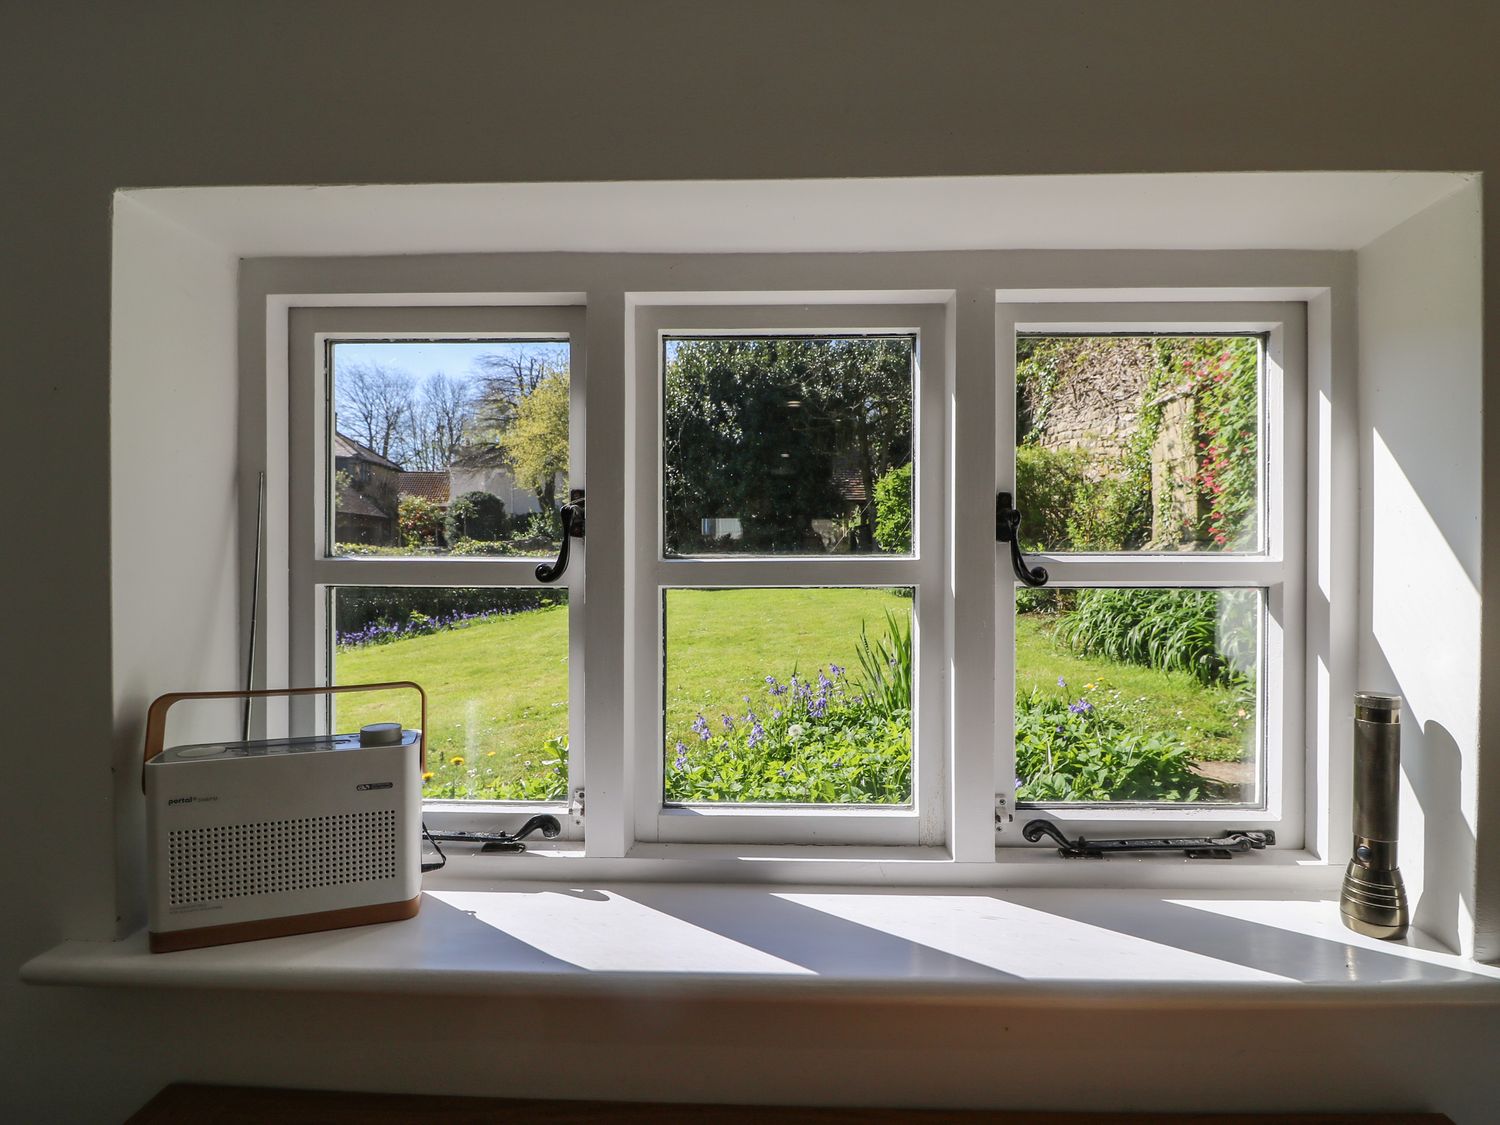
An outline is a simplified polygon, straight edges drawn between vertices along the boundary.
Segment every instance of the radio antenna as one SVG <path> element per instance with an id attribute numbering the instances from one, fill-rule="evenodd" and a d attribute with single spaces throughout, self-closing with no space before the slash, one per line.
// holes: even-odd
<path id="1" fill-rule="evenodd" d="M 253 569 L 251 610 L 248 634 L 248 648 L 245 681 L 246 692 L 253 690 L 254 670 L 255 666 L 261 577 L 261 562 L 265 523 L 265 471 L 258 472 L 258 489 L 255 550 Z M 252 699 L 247 696 L 243 702 L 242 741 L 248 741 L 250 737 L 250 728 Z"/>

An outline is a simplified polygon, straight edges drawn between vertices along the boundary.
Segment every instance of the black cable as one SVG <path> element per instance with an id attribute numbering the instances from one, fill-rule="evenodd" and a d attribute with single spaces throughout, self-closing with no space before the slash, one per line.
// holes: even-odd
<path id="1" fill-rule="evenodd" d="M 440 858 L 440 862 L 430 863 L 422 863 L 420 872 L 425 873 L 443 868 L 446 863 L 446 856 L 438 842 L 432 835 L 423 820 L 422 825 L 422 834 L 435 850 Z"/>

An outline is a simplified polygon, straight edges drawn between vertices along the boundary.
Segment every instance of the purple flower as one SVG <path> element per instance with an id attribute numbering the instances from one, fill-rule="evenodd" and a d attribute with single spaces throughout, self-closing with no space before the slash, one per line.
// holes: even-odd
<path id="1" fill-rule="evenodd" d="M 838 677 L 844 674 L 845 668 L 839 665 L 831 663 L 830 666 L 830 671 L 833 677 Z"/>
<path id="2" fill-rule="evenodd" d="M 679 770 L 685 769 L 688 763 L 687 754 L 687 746 L 680 740 L 675 744 L 676 756 L 674 762 L 674 767 Z"/>
<path id="3" fill-rule="evenodd" d="M 1060 674 L 1057 680 L 1057 686 L 1061 687 L 1066 688 L 1067 684 L 1065 678 Z"/>
<path id="4" fill-rule="evenodd" d="M 698 734 L 700 741 L 705 741 L 709 740 L 711 736 L 708 722 L 703 714 L 700 712 L 693 723 L 691 729 Z"/>
<path id="5" fill-rule="evenodd" d="M 734 726 L 734 721 L 732 717 L 727 714 L 723 714 L 721 720 L 723 728 L 727 731 L 733 730 Z"/>
<path id="6" fill-rule="evenodd" d="M 1081 698 L 1069 706 L 1069 711 L 1074 714 L 1079 715 L 1086 715 L 1094 710 L 1094 706 L 1087 699 Z"/>
<path id="7" fill-rule="evenodd" d="M 757 720 L 753 725 L 747 741 L 748 746 L 753 747 L 759 743 L 764 737 L 765 733 L 761 724 Z"/>

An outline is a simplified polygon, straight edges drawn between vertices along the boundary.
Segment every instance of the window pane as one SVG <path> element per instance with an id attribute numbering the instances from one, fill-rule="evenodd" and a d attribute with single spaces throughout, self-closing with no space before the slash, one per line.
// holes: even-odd
<path id="1" fill-rule="evenodd" d="M 664 341 L 663 466 L 664 551 L 666 555 L 747 554 L 757 555 L 910 554 L 912 550 L 914 336 L 846 338 L 774 337 L 670 338 Z"/>
<path id="2" fill-rule="evenodd" d="M 330 592 L 332 682 L 343 684 L 408 679 L 422 685 L 428 696 L 428 766 L 423 795 L 433 798 L 536 800 L 560 799 L 566 796 L 568 777 L 568 636 L 566 591 L 525 588 L 470 588 L 340 587 Z M 335 730 L 356 732 L 363 723 L 398 720 L 411 729 L 419 725 L 418 701 L 408 693 L 335 696 Z"/>
<path id="3" fill-rule="evenodd" d="M 1022 336 L 1017 343 L 1017 489 L 1023 547 L 1049 551 L 1255 551 L 1261 549 L 1261 340 L 1251 336 Z"/>
<path id="4" fill-rule="evenodd" d="M 912 796 L 912 591 L 908 588 L 674 589 L 665 592 L 665 799 L 670 802 L 909 804 Z"/>
<path id="5" fill-rule="evenodd" d="M 389 340 L 332 342 L 328 345 L 333 413 L 330 468 L 331 554 L 342 556 L 502 556 L 555 554 L 559 541 L 558 509 L 568 496 L 569 351 L 566 342 Z"/>
<path id="6" fill-rule="evenodd" d="M 1261 590 L 1217 590 L 1092 588 L 1017 592 L 1016 795 L 1019 803 L 1185 803 L 1256 806 L 1260 803 L 1261 696 L 1259 691 Z"/>

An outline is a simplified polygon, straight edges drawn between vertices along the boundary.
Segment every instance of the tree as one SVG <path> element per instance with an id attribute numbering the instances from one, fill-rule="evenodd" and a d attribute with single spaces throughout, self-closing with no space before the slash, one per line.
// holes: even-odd
<path id="1" fill-rule="evenodd" d="M 335 381 L 335 427 L 388 460 L 401 463 L 413 454 L 412 422 L 414 403 L 413 380 L 406 373 L 379 363 L 352 363 L 337 370 Z"/>
<path id="2" fill-rule="evenodd" d="M 535 491 L 547 511 L 556 507 L 555 488 L 558 475 L 567 473 L 569 460 L 569 378 L 566 371 L 552 370 L 518 401 L 509 422 L 501 434 L 500 443 L 505 461 L 518 485 Z"/>
<path id="3" fill-rule="evenodd" d="M 911 458 L 913 351 L 910 339 L 757 338 L 681 340 L 669 344 L 664 403 L 664 477 L 667 548 L 676 553 L 704 548 L 703 520 L 726 517 L 739 519 L 745 548 L 773 552 L 803 551 L 820 544 L 813 521 L 854 516 L 847 549 L 870 550 L 874 526 L 866 511 L 851 512 L 847 477 L 859 479 L 867 506 L 879 476 Z"/>
<path id="4" fill-rule="evenodd" d="M 466 383 L 452 378 L 441 372 L 434 372 L 422 384 L 420 394 L 415 400 L 410 415 L 408 468 L 431 471 L 447 470 L 463 447 L 474 420 L 475 412 L 473 397 Z"/>
<path id="5" fill-rule="evenodd" d="M 473 361 L 478 373 L 477 420 L 482 427 L 498 432 L 508 425 L 521 402 L 551 375 L 567 372 L 568 356 L 566 345 L 558 344 L 518 345 L 510 345 L 502 352 L 480 355 Z"/>
<path id="6" fill-rule="evenodd" d="M 450 504 L 443 522 L 444 534 L 450 546 L 465 538 L 482 541 L 493 541 L 503 537 L 508 527 L 504 503 L 497 497 L 485 491 L 471 491 L 453 500 Z"/>

